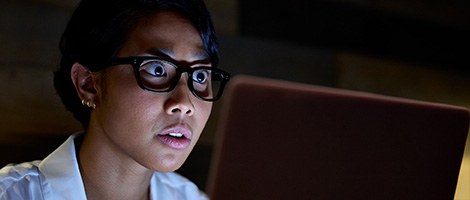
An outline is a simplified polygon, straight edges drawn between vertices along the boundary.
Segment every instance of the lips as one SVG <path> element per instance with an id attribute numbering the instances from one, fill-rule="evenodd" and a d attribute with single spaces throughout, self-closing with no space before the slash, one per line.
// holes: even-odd
<path id="1" fill-rule="evenodd" d="M 171 148 L 179 150 L 185 149 L 190 145 L 192 136 L 192 132 L 190 127 L 186 125 L 182 124 L 177 124 L 166 128 L 161 131 L 163 132 L 158 133 L 156 137 L 160 139 L 160 141 Z"/>

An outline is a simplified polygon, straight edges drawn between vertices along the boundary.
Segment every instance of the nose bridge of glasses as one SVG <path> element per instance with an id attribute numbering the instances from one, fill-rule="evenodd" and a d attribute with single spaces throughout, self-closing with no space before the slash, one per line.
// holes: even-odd
<path id="1" fill-rule="evenodd" d="M 174 78 L 177 79 L 182 79 L 177 81 L 179 82 L 182 81 L 182 83 L 187 82 L 189 89 L 192 90 L 192 77 L 191 77 L 194 70 L 193 68 L 185 66 L 179 66 L 173 65 L 176 66 L 177 73 L 175 74 L 178 76 Z"/>
<path id="2" fill-rule="evenodd" d="M 178 72 L 178 73 L 182 75 L 183 74 L 186 72 L 188 75 L 193 74 L 191 73 L 195 70 L 191 67 L 185 66 L 179 66 L 175 65 Z"/>

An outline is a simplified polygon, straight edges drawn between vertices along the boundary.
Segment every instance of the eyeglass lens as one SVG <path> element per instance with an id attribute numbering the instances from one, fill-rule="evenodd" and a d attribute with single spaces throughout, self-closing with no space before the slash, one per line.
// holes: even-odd
<path id="1" fill-rule="evenodd" d="M 176 66 L 168 62 L 161 60 L 148 60 L 143 62 L 140 66 L 139 72 L 142 85 L 146 88 L 158 92 L 168 91 L 173 85 L 175 80 L 179 78 L 180 74 L 178 74 Z M 221 87 L 221 83 L 222 81 L 220 77 L 223 75 L 215 71 L 205 68 L 195 70 L 191 73 L 189 73 L 191 81 L 190 82 L 190 87 L 196 95 L 204 99 L 212 99 L 216 95 L 217 95 Z"/>

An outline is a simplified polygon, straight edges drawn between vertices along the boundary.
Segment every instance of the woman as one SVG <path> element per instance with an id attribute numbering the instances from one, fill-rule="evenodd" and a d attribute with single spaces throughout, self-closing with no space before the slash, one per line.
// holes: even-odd
<path id="1" fill-rule="evenodd" d="M 62 60 L 60 69 L 55 73 L 54 84 L 65 105 L 83 125 L 85 131 L 71 136 L 66 142 L 44 160 L 8 166 L 0 170 L 0 199 L 204 199 L 205 197 L 193 183 L 173 172 L 182 165 L 196 143 L 210 114 L 212 103 L 220 97 L 225 84 L 229 79 L 229 74 L 217 68 L 218 58 L 217 40 L 210 16 L 203 2 L 196 0 L 83 0 L 73 14 L 61 39 Z"/>

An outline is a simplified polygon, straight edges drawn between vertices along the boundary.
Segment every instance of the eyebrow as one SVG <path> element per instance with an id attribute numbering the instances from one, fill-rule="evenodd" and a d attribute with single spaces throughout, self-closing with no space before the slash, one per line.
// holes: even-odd
<path id="1" fill-rule="evenodd" d="M 173 54 L 174 55 L 175 54 L 173 50 L 164 48 L 152 48 L 146 51 L 146 52 L 153 55 L 163 57 L 170 58 L 174 58 Z M 210 57 L 207 52 L 203 51 L 199 51 L 193 54 L 193 55 L 195 59 L 200 60 L 210 60 Z"/>
<path id="2" fill-rule="evenodd" d="M 166 57 L 170 58 L 174 57 L 171 55 L 174 55 L 174 51 L 170 50 L 171 49 L 157 48 L 152 48 L 146 51 L 146 52 L 153 55 L 162 57 Z"/>

